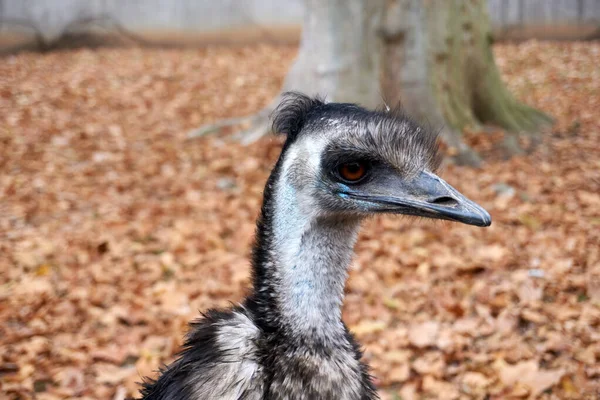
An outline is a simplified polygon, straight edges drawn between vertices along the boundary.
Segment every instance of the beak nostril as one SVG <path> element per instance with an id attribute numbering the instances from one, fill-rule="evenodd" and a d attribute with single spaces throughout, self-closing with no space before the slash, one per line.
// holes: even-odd
<path id="1" fill-rule="evenodd" d="M 434 204 L 445 206 L 454 206 L 458 205 L 458 201 L 455 199 L 449 196 L 440 196 L 429 201 L 429 203 Z"/>

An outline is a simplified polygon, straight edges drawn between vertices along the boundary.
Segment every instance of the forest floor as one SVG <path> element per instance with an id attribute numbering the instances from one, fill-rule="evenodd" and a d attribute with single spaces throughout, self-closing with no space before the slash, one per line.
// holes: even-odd
<path id="1" fill-rule="evenodd" d="M 190 320 L 209 307 L 224 307 L 242 298 L 249 283 L 248 257 L 264 182 L 281 146 L 281 138 L 268 137 L 246 148 L 222 136 L 186 141 L 188 130 L 224 117 L 247 115 L 266 105 L 277 92 L 296 52 L 295 46 L 256 46 L 194 49 L 82 49 L 39 54 L 26 52 L 0 59 L 0 397 L 11 399 L 120 399 L 137 394 L 137 382 L 174 358 Z M 494 50 L 505 80 L 518 98 L 553 115 L 558 121 L 535 153 L 503 161 L 490 150 L 500 133 L 468 134 L 469 142 L 489 158 L 481 169 L 446 165 L 440 175 L 491 212 L 494 224 L 487 230 L 456 224 L 388 217 L 369 220 L 358 241 L 347 292 L 343 318 L 365 348 L 365 358 L 385 399 L 494 399 L 527 398 L 556 399 L 599 398 L 600 383 L 600 42 L 497 44 Z"/>

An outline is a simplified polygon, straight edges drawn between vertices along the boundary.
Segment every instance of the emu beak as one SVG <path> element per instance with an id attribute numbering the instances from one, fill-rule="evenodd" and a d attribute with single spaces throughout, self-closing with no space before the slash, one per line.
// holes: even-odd
<path id="1" fill-rule="evenodd" d="M 376 183 L 367 193 L 349 193 L 349 196 L 371 204 L 370 211 L 394 213 L 418 216 L 429 218 L 449 220 L 477 226 L 486 227 L 491 225 L 491 216 L 485 209 L 467 198 L 439 177 L 431 172 L 424 171 L 412 180 L 408 181 L 394 177 L 389 177 L 383 182 Z"/>
<path id="2" fill-rule="evenodd" d="M 479 205 L 467 198 L 435 174 L 425 171 L 420 174 L 417 178 L 407 183 L 404 189 L 405 193 L 399 204 L 402 207 L 407 207 L 416 215 L 430 218 L 443 219 L 460 222 L 471 225 L 486 227 L 491 225 L 491 217 L 489 213 Z"/>

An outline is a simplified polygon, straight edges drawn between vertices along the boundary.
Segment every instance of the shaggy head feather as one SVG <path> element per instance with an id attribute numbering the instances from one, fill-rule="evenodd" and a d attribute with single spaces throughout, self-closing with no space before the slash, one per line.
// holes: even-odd
<path id="1" fill-rule="evenodd" d="M 424 170 L 435 171 L 440 163 L 439 149 L 436 133 L 426 129 L 404 114 L 400 107 L 378 110 L 368 110 L 358 105 L 349 103 L 327 103 L 321 98 L 312 98 L 298 92 L 289 92 L 283 95 L 283 100 L 273 114 L 273 132 L 286 135 L 286 148 L 304 136 L 311 136 L 312 140 L 323 138 L 329 142 L 325 149 L 326 154 L 338 153 L 353 154 L 360 157 L 385 163 L 409 176 Z"/>

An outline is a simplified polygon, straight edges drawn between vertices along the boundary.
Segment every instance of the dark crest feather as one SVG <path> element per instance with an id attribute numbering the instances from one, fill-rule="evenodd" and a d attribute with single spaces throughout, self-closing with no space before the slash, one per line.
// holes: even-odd
<path id="1" fill-rule="evenodd" d="M 286 135 L 288 141 L 294 141 L 308 119 L 310 114 L 317 109 L 325 104 L 324 100 L 319 97 L 312 98 L 304 94 L 297 92 L 287 92 L 282 95 L 282 101 L 274 111 L 272 115 L 273 122 L 272 129 L 275 134 L 282 134 Z"/>

